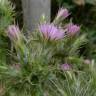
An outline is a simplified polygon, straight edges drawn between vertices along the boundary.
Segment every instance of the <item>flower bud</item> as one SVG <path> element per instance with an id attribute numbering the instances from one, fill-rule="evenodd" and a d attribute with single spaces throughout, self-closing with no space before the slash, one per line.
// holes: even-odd
<path id="1" fill-rule="evenodd" d="M 80 26 L 75 25 L 71 23 L 69 24 L 65 27 L 67 30 L 67 34 L 71 36 L 73 36 L 80 31 Z"/>
<path id="2" fill-rule="evenodd" d="M 71 68 L 72 67 L 68 64 L 62 64 L 61 66 L 61 70 L 65 71 L 69 71 Z"/>
<path id="3" fill-rule="evenodd" d="M 10 25 L 8 28 L 7 32 L 8 36 L 11 40 L 16 40 L 20 39 L 20 30 L 18 26 L 14 25 Z"/>
<path id="4" fill-rule="evenodd" d="M 69 16 L 69 12 L 68 9 L 64 8 L 61 8 L 58 12 L 56 19 L 64 18 L 64 19 L 68 17 Z"/>

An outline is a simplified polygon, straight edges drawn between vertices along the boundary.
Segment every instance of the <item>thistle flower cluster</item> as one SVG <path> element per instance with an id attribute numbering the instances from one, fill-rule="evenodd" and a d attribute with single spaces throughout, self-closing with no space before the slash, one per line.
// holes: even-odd
<path id="1" fill-rule="evenodd" d="M 49 23 L 51 24 L 43 24 L 39 26 L 39 31 L 43 34 L 45 38 L 49 38 L 51 40 L 59 40 L 64 38 L 66 34 L 64 33 L 67 33 L 67 35 L 72 36 L 76 35 L 80 30 L 80 27 L 79 26 L 72 23 L 66 24 L 68 25 L 63 26 L 63 28 L 59 28 L 58 26 L 53 23 Z M 66 9 L 61 8 L 58 13 L 56 19 L 57 20 L 61 19 L 59 18 L 64 18 L 64 19 L 68 17 L 70 13 L 68 13 L 70 12 Z"/>
<path id="2" fill-rule="evenodd" d="M 79 32 L 80 31 L 80 27 L 77 25 L 75 25 L 72 23 L 67 24 L 67 27 L 66 25 L 62 27 L 64 28 L 59 28 L 58 26 L 53 23 L 48 24 L 48 23 L 44 24 L 39 25 L 39 31 L 43 34 L 45 38 L 52 40 L 59 40 L 64 38 L 65 37 L 65 33 L 67 33 L 67 35 L 72 36 L 73 36 Z M 11 40 L 18 40 L 20 37 L 20 30 L 18 26 L 14 25 L 10 25 L 8 28 L 7 35 L 8 33 L 8 35 Z M 57 20 L 58 19 L 59 21 L 60 18 L 64 18 L 64 19 L 68 17 L 70 13 L 69 12 L 67 9 L 61 8 L 58 12 L 56 19 Z"/>
<path id="3" fill-rule="evenodd" d="M 39 25 L 39 32 L 43 35 L 44 39 L 51 40 L 51 41 L 55 40 L 59 40 L 64 39 L 64 38 L 67 34 L 70 38 L 71 35 L 71 37 L 76 35 L 80 30 L 80 26 L 73 24 L 74 23 L 65 24 L 65 26 L 59 26 L 55 24 L 54 23 L 54 22 L 50 23 L 47 23 Z M 20 39 L 20 35 L 21 35 L 19 27 L 16 25 L 10 25 L 8 28 L 7 32 L 8 36 L 11 40 L 16 42 Z M 57 15 L 56 20 L 58 20 L 62 18 L 64 19 L 68 17 L 70 14 L 68 10 L 64 8 L 62 8 L 58 11 Z M 71 68 L 69 64 L 62 64 L 61 67 L 62 70 L 70 70 Z"/>

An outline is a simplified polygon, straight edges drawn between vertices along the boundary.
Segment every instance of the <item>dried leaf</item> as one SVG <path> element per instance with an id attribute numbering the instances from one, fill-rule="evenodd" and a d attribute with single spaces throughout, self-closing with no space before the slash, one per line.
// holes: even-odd
<path id="1" fill-rule="evenodd" d="M 74 3 L 80 6 L 81 5 L 85 5 L 85 0 L 73 0 Z"/>

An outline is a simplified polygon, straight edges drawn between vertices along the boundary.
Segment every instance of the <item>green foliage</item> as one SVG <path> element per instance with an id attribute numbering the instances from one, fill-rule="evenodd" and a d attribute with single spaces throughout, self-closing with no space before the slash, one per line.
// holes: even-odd
<path id="1" fill-rule="evenodd" d="M 14 9 L 12 5 L 9 1 L 10 0 L 0 0 L 0 35 L 2 31 L 3 32 L 5 29 L 6 27 L 7 29 L 8 25 L 10 25 L 13 21 L 13 9 Z"/>
<path id="2" fill-rule="evenodd" d="M 93 65 L 88 65 L 84 66 L 89 68 L 85 71 L 84 70 L 82 71 L 76 71 L 75 70 L 76 74 L 72 71 L 68 72 L 62 72 L 62 75 L 67 79 L 63 80 L 65 79 L 58 79 L 58 77 L 56 78 L 52 78 L 54 79 L 50 80 L 50 87 L 48 87 L 49 89 L 48 96 L 95 96 L 96 94 L 96 85 L 94 76 L 96 76 L 96 74 L 93 73 L 93 70 L 96 68 L 93 68 L 95 66 L 96 67 L 95 64 L 91 64 Z M 92 70 L 91 68 L 92 67 Z M 89 73 L 86 73 L 87 72 Z"/>
<path id="3" fill-rule="evenodd" d="M 7 61 L 6 56 L 8 56 L 8 51 L 10 47 L 9 46 L 9 42 L 7 41 L 9 41 L 7 37 L 6 39 L 5 32 L 6 30 L 9 25 L 12 24 L 13 20 L 13 7 L 11 3 L 7 0 L 0 0 L 0 65 L 2 65 L 6 64 L 6 59 Z"/>

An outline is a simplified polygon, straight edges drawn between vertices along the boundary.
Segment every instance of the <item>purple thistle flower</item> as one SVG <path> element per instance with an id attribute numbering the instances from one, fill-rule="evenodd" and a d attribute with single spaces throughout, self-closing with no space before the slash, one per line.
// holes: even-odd
<path id="1" fill-rule="evenodd" d="M 68 35 L 73 36 L 78 32 L 80 31 L 80 26 L 75 25 L 72 23 L 71 23 L 66 26 L 64 27 L 67 29 Z"/>
<path id="2" fill-rule="evenodd" d="M 61 8 L 58 12 L 56 19 L 64 18 L 64 19 L 68 17 L 70 15 L 68 9 L 64 8 Z"/>
<path id="3" fill-rule="evenodd" d="M 72 69 L 70 65 L 65 63 L 66 64 L 63 64 L 59 67 L 61 67 L 61 70 L 66 71 L 70 70 L 71 69 Z"/>
<path id="4" fill-rule="evenodd" d="M 39 30 L 42 34 L 43 32 L 44 37 L 51 40 L 58 40 L 63 38 L 65 33 L 63 29 L 58 28 L 55 26 L 53 25 L 55 24 L 43 24 L 39 26 Z"/>
<path id="5" fill-rule="evenodd" d="M 10 39 L 13 40 L 18 40 L 19 39 L 20 31 L 19 27 L 15 25 L 10 25 L 8 28 L 7 33 Z"/>

